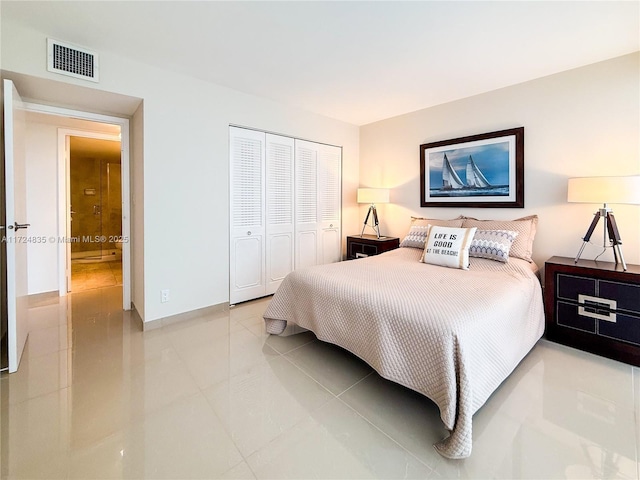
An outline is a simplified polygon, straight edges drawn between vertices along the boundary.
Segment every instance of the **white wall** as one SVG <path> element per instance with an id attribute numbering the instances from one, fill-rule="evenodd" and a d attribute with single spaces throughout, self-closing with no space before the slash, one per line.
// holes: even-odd
<path id="1" fill-rule="evenodd" d="M 600 63 L 385 120 L 361 127 L 360 136 L 360 185 L 392 188 L 391 204 L 382 206 L 380 214 L 383 233 L 401 236 L 407 233 L 410 215 L 438 218 L 454 218 L 460 214 L 482 218 L 510 219 L 532 214 L 539 214 L 539 225 L 534 247 L 534 260 L 541 266 L 549 256 L 557 255 L 573 257 L 577 252 L 597 205 L 566 203 L 567 178 L 581 176 L 618 175 L 640 175 L 640 54 L 636 53 Z M 525 209 L 469 208 L 420 208 L 419 145 L 426 143 L 511 128 L 525 126 Z M 628 263 L 640 263 L 640 206 L 614 205 L 614 210 L 623 242 L 623 252 Z M 603 249 L 588 245 L 582 258 L 593 258 Z M 591 240 L 602 246 L 602 222 Z M 612 261 L 610 250 L 601 259 Z"/>
<path id="2" fill-rule="evenodd" d="M 178 74 L 139 63 L 100 51 L 100 83 L 96 85 L 46 72 L 46 34 L 28 29 L 8 19 L 2 19 L 2 69 L 28 76 L 46 78 L 144 99 L 143 180 L 144 307 L 135 305 L 148 321 L 228 301 L 228 209 L 228 126 L 233 123 L 343 147 L 343 232 L 357 231 L 359 221 L 355 193 L 358 183 L 359 153 L 359 131 L 358 127 Z M 160 303 L 161 289 L 171 289 L 171 302 Z M 143 283 L 134 279 L 134 285 Z"/>
<path id="3" fill-rule="evenodd" d="M 28 280 L 28 294 L 34 294 L 57 291 L 59 287 L 58 280 L 58 238 L 66 234 L 58 231 L 58 128 L 69 128 L 100 133 L 117 134 L 119 127 L 73 119 L 67 119 L 56 116 L 27 112 L 26 149 L 27 187 L 27 220 L 30 225 L 28 236 L 32 238 L 46 238 L 44 243 L 31 243 L 27 244 Z M 55 238 L 55 242 L 50 241 L 51 236 Z"/>
<path id="4" fill-rule="evenodd" d="M 131 176 L 130 180 L 131 190 L 131 248 L 132 256 L 131 260 L 132 270 L 132 302 L 139 314 L 144 320 L 144 201 L 144 112 L 144 104 L 141 104 L 135 112 L 130 123 L 131 137 Z"/>

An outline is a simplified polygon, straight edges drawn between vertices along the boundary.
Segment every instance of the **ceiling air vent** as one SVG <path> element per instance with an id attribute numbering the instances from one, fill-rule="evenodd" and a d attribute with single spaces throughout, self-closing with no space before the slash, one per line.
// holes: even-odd
<path id="1" fill-rule="evenodd" d="M 47 39 L 48 55 L 47 71 L 48 71 L 95 82 L 99 82 L 99 63 L 97 54 L 91 51 L 76 46 L 51 39 Z"/>

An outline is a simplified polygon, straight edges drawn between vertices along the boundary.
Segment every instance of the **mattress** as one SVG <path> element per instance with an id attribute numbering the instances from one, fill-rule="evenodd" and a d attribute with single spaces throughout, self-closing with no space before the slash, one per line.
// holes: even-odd
<path id="1" fill-rule="evenodd" d="M 469 457 L 472 449 L 472 416 L 533 347 L 544 331 L 544 310 L 540 283 L 530 263 L 513 257 L 506 263 L 472 257 L 469 271 L 420 263 L 421 249 L 401 248 L 377 256 L 296 270 L 285 278 L 264 314 L 267 332 L 280 335 L 291 324 L 313 331 L 320 340 L 341 346 L 364 360 L 382 376 L 427 396 L 439 407 L 441 419 L 451 434 L 434 446 L 441 455 L 453 459 Z"/>

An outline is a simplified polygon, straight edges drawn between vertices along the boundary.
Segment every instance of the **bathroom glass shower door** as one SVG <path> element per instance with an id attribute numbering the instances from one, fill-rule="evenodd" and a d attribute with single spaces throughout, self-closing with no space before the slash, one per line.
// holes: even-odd
<path id="1" fill-rule="evenodd" d="M 102 170 L 101 166 L 102 162 L 99 158 L 88 158 L 76 157 L 72 155 L 71 160 L 70 190 L 71 202 L 71 232 L 72 238 L 71 249 L 72 259 L 78 259 L 97 260 L 102 258 L 104 248 L 102 215 L 103 211 Z"/>
<path id="2" fill-rule="evenodd" d="M 119 142 L 70 136 L 70 173 L 71 245 L 71 259 L 90 262 L 120 259 L 120 250 L 116 240 L 121 236 L 122 227 L 121 171 Z"/>

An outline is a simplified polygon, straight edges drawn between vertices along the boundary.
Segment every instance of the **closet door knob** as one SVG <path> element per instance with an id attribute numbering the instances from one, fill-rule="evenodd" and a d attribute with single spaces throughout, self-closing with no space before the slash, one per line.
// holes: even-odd
<path id="1" fill-rule="evenodd" d="M 251 235 L 251 231 L 247 231 L 247 235 L 250 236 Z"/>

